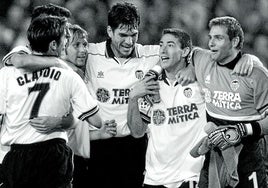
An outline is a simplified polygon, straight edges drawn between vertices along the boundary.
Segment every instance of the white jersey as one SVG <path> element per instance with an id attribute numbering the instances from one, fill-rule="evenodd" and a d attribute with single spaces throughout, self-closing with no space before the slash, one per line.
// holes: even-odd
<path id="1" fill-rule="evenodd" d="M 130 134 L 130 131 L 127 125 L 127 109 L 130 89 L 133 87 L 136 82 L 143 78 L 144 74 L 159 61 L 159 46 L 145 45 L 136 44 L 135 49 L 130 57 L 122 63 L 115 57 L 111 49 L 108 41 L 89 45 L 89 53 L 86 71 L 86 76 L 87 80 L 86 83 L 89 89 L 99 102 L 101 116 L 104 120 L 111 119 L 115 119 L 117 123 L 117 136 L 120 137 L 125 136 Z"/>
<path id="2" fill-rule="evenodd" d="M 12 55 L 17 54 L 30 54 L 32 53 L 30 49 L 28 47 L 24 46 L 18 46 L 14 48 L 11 51 L 3 57 L 2 61 L 5 66 L 12 66 L 11 62 L 10 64 L 10 57 L 11 59 Z"/>
<path id="3" fill-rule="evenodd" d="M 203 129 L 206 123 L 205 103 L 201 95 L 199 85 L 196 83 L 190 84 L 186 86 L 182 86 L 176 82 L 172 85 L 165 77 L 163 80 L 159 81 L 161 102 L 152 106 L 150 110 L 150 122 L 148 125 L 148 136 L 149 138 L 146 156 L 146 170 L 144 183 L 151 185 L 164 185 L 168 187 L 178 186 L 185 181 L 193 180 L 197 181 L 202 167 L 203 157 L 193 158 L 190 154 L 190 150 L 206 135 Z M 144 112 L 146 104 L 140 103 L 141 112 Z"/>
<path id="4" fill-rule="evenodd" d="M 95 114 L 98 110 L 97 102 L 90 95 L 83 81 L 75 72 L 53 67 L 34 72 L 27 73 L 13 67 L 5 67 L 0 70 L 0 75 L 1 89 L 4 93 L 1 97 L 4 97 L 4 102 L 5 110 L 1 109 L 1 114 L 5 114 L 3 127 L 7 129 L 1 137 L 2 144 L 6 145 L 10 145 L 14 143 L 23 144 L 33 143 L 47 140 L 55 138 L 64 138 L 67 142 L 67 135 L 65 131 L 50 133 L 52 134 L 39 134 L 29 123 L 29 119 L 38 116 L 56 116 L 61 117 L 68 113 L 71 105 L 73 109 L 79 119 L 83 120 Z"/>
<path id="5" fill-rule="evenodd" d="M 69 142 L 67 143 L 69 147 L 73 150 L 73 152 L 77 155 L 83 156 L 85 158 L 89 158 L 90 156 L 90 130 L 96 128 L 90 128 L 88 124 L 88 122 L 82 121 L 77 121 L 76 124 L 77 124 L 75 129 L 73 130 L 69 130 L 68 132 L 68 136 Z M 12 62 L 11 64 L 10 59 L 11 58 L 13 54 L 30 54 L 32 53 L 30 49 L 28 47 L 24 46 L 18 46 L 14 48 L 9 52 L 9 53 L 4 56 L 3 60 L 2 60 L 5 66 L 12 66 Z M 1 159 L 3 155 L 1 155 L 1 153 L 6 153 L 7 149 L 3 145 L 1 149 L 0 147 L 0 160 Z M 73 115 L 76 117 L 77 113 Z"/>

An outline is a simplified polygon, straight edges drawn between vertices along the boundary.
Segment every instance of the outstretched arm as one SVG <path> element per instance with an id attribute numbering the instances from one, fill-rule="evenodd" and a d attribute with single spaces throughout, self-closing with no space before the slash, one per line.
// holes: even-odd
<path id="1" fill-rule="evenodd" d="M 58 58 L 54 57 L 48 57 L 32 55 L 27 54 L 23 54 L 15 53 L 10 57 L 9 64 L 13 64 L 16 68 L 22 68 L 26 70 L 33 71 L 39 70 L 44 68 L 56 66 L 57 67 L 65 68 L 66 69 L 70 69 L 70 67 L 63 61 Z"/>

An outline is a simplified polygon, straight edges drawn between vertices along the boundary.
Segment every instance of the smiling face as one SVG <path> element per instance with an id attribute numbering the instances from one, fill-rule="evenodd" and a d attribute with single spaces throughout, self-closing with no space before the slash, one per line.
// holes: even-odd
<path id="1" fill-rule="evenodd" d="M 161 67 L 167 71 L 168 72 L 173 72 L 175 73 L 183 67 L 185 67 L 185 61 L 182 61 L 187 54 L 186 55 L 185 49 L 183 49 L 181 48 L 181 44 L 178 39 L 174 35 L 170 34 L 164 34 L 161 39 L 159 44 L 160 46 L 159 54 L 161 59 L 160 63 Z"/>
<path id="2" fill-rule="evenodd" d="M 81 67 L 85 65 L 87 57 L 87 54 L 88 42 L 84 33 L 80 32 L 75 32 L 71 31 L 71 35 L 70 42 L 66 49 L 66 60 L 67 60 L 72 63 L 78 67 Z"/>
<path id="3" fill-rule="evenodd" d="M 116 29 L 112 30 L 113 29 L 109 26 L 108 25 L 107 32 L 108 34 L 111 39 L 111 48 L 115 56 L 119 58 L 127 58 L 132 52 L 138 39 L 138 28 L 130 27 L 128 25 L 124 25 L 120 24 Z"/>

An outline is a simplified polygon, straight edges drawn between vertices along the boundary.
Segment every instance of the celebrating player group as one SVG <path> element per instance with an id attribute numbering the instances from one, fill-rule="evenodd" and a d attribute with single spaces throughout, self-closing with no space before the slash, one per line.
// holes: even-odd
<path id="1" fill-rule="evenodd" d="M 28 45 L 18 46 L 11 50 L 2 60 L 3 66 L 0 70 L 0 113 L 1 117 L 0 136 L 0 188 L 79 188 L 86 187 L 107 188 L 264 188 L 268 187 L 265 152 L 266 144 L 264 136 L 268 134 L 268 71 L 256 56 L 243 53 L 244 31 L 236 18 L 229 16 L 215 17 L 208 22 L 208 50 L 193 45 L 190 32 L 179 28 L 165 28 L 159 37 L 159 45 L 143 45 L 137 43 L 139 34 L 140 15 L 135 5 L 127 2 L 113 4 L 108 12 L 107 40 L 97 43 L 90 43 L 90 33 L 80 26 L 71 22 L 72 14 L 68 9 L 51 3 L 34 7 L 30 24 L 27 31 Z"/>

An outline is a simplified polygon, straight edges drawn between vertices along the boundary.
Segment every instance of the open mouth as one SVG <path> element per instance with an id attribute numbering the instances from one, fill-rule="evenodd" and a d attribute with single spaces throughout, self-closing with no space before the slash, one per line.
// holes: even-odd
<path id="1" fill-rule="evenodd" d="M 211 50 L 213 49 L 209 50 L 214 53 L 218 52 L 218 50 Z"/>
<path id="2" fill-rule="evenodd" d="M 161 59 L 162 61 L 166 61 L 169 60 L 169 57 L 165 56 L 162 56 Z"/>
<path id="3" fill-rule="evenodd" d="M 79 59 L 83 60 L 87 57 L 85 56 L 78 56 L 77 59 Z"/>

